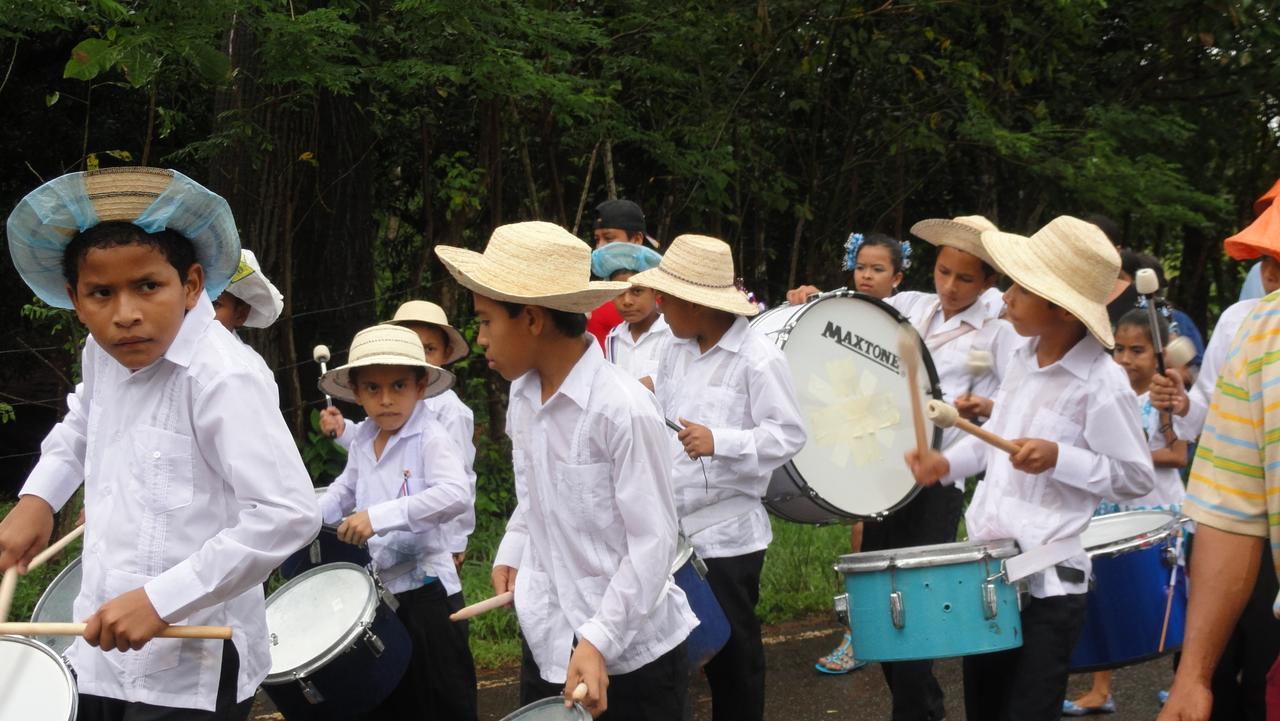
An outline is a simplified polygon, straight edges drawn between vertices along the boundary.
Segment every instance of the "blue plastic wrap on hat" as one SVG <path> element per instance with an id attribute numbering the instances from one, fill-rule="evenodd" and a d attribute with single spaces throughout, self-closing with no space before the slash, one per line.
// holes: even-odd
<path id="1" fill-rule="evenodd" d="M 661 255 L 647 246 L 625 242 L 614 242 L 592 251 L 592 275 L 607 280 L 615 273 L 622 271 L 637 273 L 656 268 L 661 260 Z"/>
<path id="2" fill-rule="evenodd" d="M 53 307 L 72 308 L 62 268 L 64 250 L 70 240 L 80 232 L 97 224 L 98 216 L 87 194 L 82 173 L 72 173 L 46 182 L 23 198 L 8 217 L 6 228 L 10 253 L 14 264 L 24 281 L 41 300 Z"/>
<path id="3" fill-rule="evenodd" d="M 169 185 L 133 223 L 149 233 L 172 229 L 187 237 L 194 245 L 197 261 L 203 266 L 205 288 L 211 299 L 215 299 L 224 291 L 238 267 L 241 247 L 232 212 L 226 200 L 183 174 L 173 170 L 173 178 Z"/>

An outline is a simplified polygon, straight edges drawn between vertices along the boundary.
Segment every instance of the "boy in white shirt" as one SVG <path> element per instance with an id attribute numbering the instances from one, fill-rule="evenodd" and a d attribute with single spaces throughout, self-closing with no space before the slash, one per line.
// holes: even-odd
<path id="1" fill-rule="evenodd" d="M 614 299 L 614 305 L 624 321 L 611 329 L 604 342 L 605 357 L 609 361 L 621 367 L 636 379 L 651 378 L 656 372 L 659 357 L 672 337 L 653 291 L 639 286 L 632 286 Z M 625 282 L 634 275 L 657 266 L 662 258 L 657 252 L 645 246 L 631 243 L 611 243 L 592 251 L 592 274 L 597 277 L 618 282 Z"/>
<path id="2" fill-rule="evenodd" d="M 1123 371 L 1106 352 L 1114 343 L 1105 304 L 1119 271 L 1119 255 L 1095 225 L 1062 215 L 1029 238 L 990 230 L 982 235 L 983 248 L 1014 284 L 1005 294 L 1006 316 L 1018 334 L 1032 339 L 1012 353 L 986 428 L 1021 447 L 1011 456 L 968 436 L 943 452 L 907 453 L 907 461 L 919 484 L 952 483 L 986 469 L 965 516 L 970 540 L 1015 539 L 1024 553 L 1039 548 L 1042 560 L 1026 570 L 1031 599 L 1022 611 L 1023 645 L 1019 649 L 964 658 L 966 717 L 1047 721 L 1059 718 L 1065 696 L 1070 656 L 1083 624 L 1090 561 L 1079 538 L 1102 498 L 1135 499 L 1153 490 L 1154 474 L 1135 396 Z"/>
<path id="3" fill-rule="evenodd" d="M 279 317 L 283 309 L 283 296 L 263 273 L 254 253 L 242 248 L 239 264 L 227 287 L 213 302 L 216 319 L 239 340 L 251 363 L 255 364 L 273 388 L 277 388 L 277 405 L 278 401 L 278 387 L 273 373 L 259 353 L 241 339 L 237 331 L 241 327 L 266 328 L 272 325 Z"/>
<path id="4" fill-rule="evenodd" d="M 91 335 L 83 352 L 83 381 L 70 398 L 68 415 L 50 432 L 18 502 L 0 526 L 0 570 L 25 566 L 48 542 L 55 512 L 84 484 L 87 521 L 82 559 L 83 584 L 74 604 L 75 619 L 87 621 L 86 632 L 66 653 L 77 674 L 80 719 L 244 719 L 270 664 L 262 584 L 272 569 L 316 534 L 320 521 L 310 482 L 291 435 L 262 376 L 246 360 L 237 342 L 215 319 L 209 297 L 222 292 L 237 264 L 240 240 L 225 200 L 175 171 L 135 167 L 66 175 L 45 184 L 24 198 L 9 217 L 7 231 L 15 267 L 37 295 L 54 307 L 73 307 Z M 233 641 L 152 639 L 171 624 L 232 626 Z"/>
<path id="5" fill-rule="evenodd" d="M 464 632 L 450 621 L 448 595 L 460 586 L 444 530 L 474 503 L 473 489 L 449 435 L 419 401 L 446 390 L 453 382 L 452 373 L 427 363 L 418 335 L 408 328 L 385 324 L 361 330 L 352 341 L 348 363 L 323 375 L 320 389 L 338 399 L 360 403 L 370 418 L 352 430 L 347 466 L 318 501 L 324 522 L 336 525 L 339 540 L 367 547 L 379 579 L 398 601 L 396 612 L 413 641 L 410 663 L 396 689 L 372 713 L 373 718 L 398 719 L 416 717 L 473 720 L 477 717 L 475 668 Z"/>
<path id="6" fill-rule="evenodd" d="M 608 363 L 586 331 L 585 313 L 626 289 L 625 283 L 590 282 L 590 251 L 584 243 L 555 224 L 532 221 L 495 228 L 483 253 L 437 245 L 436 252 L 457 281 L 472 292 L 479 324 L 478 340 L 490 367 L 512 382 L 506 430 L 512 439 L 517 505 L 495 557 L 492 579 L 495 593 L 512 592 L 525 643 L 521 677 L 522 703 L 561 693 L 568 700 L 580 682 L 586 684 L 585 706 L 596 718 L 667 721 L 683 716 L 688 669 L 684 640 L 697 621 L 670 573 L 679 530 L 670 480 L 667 431 L 650 393 L 620 369 Z"/>
<path id="7" fill-rule="evenodd" d="M 708 568 L 707 578 L 730 624 L 730 637 L 724 648 L 704 666 L 713 698 L 713 718 L 719 721 L 760 721 L 764 708 L 764 659 L 759 620 L 755 612 L 765 551 L 772 537 L 770 520 L 761 502 L 773 471 L 799 452 L 807 438 L 786 360 L 776 346 L 750 327 L 747 317 L 759 312 L 735 283 L 732 253 L 723 240 L 688 234 L 675 239 L 657 268 L 631 277 L 631 284 L 654 289 L 661 295 L 666 317 L 674 336 L 660 362 L 654 388 L 665 416 L 684 428 L 668 443 L 682 528 Z"/>

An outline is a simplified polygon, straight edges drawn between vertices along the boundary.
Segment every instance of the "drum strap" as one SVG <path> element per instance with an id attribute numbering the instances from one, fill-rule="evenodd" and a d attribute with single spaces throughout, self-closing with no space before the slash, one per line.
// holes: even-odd
<path id="1" fill-rule="evenodd" d="M 1077 535 L 1070 538 L 1054 542 L 1025 551 L 1017 556 L 1006 559 L 1004 564 L 1008 581 L 1013 582 L 1049 568 L 1080 554 L 1085 552 L 1081 538 Z"/>
<path id="2" fill-rule="evenodd" d="M 719 523 L 745 515 L 761 507 L 761 502 L 758 498 L 742 495 L 735 495 L 692 512 L 680 519 L 680 525 L 688 537 L 692 537 L 703 530 Z"/>
<path id="3" fill-rule="evenodd" d="M 977 329 L 967 323 L 961 323 L 958 327 L 951 330 L 926 337 L 930 322 L 934 315 L 940 311 L 940 301 L 935 301 L 929 308 L 928 312 L 923 316 L 917 329 L 931 354 L 936 353 L 943 346 Z"/>

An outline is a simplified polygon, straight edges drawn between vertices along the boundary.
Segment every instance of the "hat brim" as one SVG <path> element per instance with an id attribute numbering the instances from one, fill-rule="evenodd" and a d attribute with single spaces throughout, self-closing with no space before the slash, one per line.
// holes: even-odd
<path id="1" fill-rule="evenodd" d="M 982 244 L 994 262 L 995 267 L 1016 283 L 1036 295 L 1066 310 L 1076 317 L 1101 344 L 1108 349 L 1114 348 L 1114 336 L 1106 306 L 1100 302 L 1086 297 L 1047 271 L 1046 265 L 1053 261 L 1034 253 L 1035 244 L 1025 236 L 997 231 L 986 231 L 981 236 Z"/>
<path id="2" fill-rule="evenodd" d="M 951 219 L 926 219 L 916 223 L 911 227 L 910 232 L 934 246 L 942 246 L 951 247 L 975 256 L 992 267 L 997 267 L 990 255 L 983 246 L 982 239 L 983 231 Z"/>
<path id="3" fill-rule="evenodd" d="M 394 325 L 410 327 L 415 324 L 431 326 L 440 330 L 446 335 L 450 352 L 443 364 L 449 365 L 470 355 L 470 346 L 460 332 L 451 326 L 432 321 L 408 319 L 397 320 L 382 321 L 384 325 Z"/>
<path id="4" fill-rule="evenodd" d="M 453 386 L 456 379 L 453 373 L 445 369 L 426 363 L 407 361 L 404 355 L 394 354 L 377 354 L 362 358 L 356 361 L 331 370 L 321 376 L 318 386 L 321 391 L 331 397 L 354 403 L 359 403 L 350 381 L 350 369 L 377 365 L 422 367 L 427 369 L 427 386 L 422 398 L 429 398 L 441 394 Z"/>
<path id="5" fill-rule="evenodd" d="M 725 288 L 712 288 L 698 285 L 684 281 L 664 271 L 661 267 L 656 268 L 636 274 L 629 279 L 629 284 L 649 288 L 700 305 L 724 311 L 736 315 L 751 317 L 756 315 L 761 311 L 757 305 L 749 301 L 745 293 L 732 286 Z"/>
<path id="6" fill-rule="evenodd" d="M 629 282 L 589 281 L 582 289 L 561 293 L 545 293 L 533 288 L 521 287 L 518 281 L 490 264 L 481 253 L 461 248 L 446 246 L 437 246 L 435 251 L 453 277 L 464 287 L 476 293 L 498 301 L 539 306 L 572 313 L 586 313 L 615 298 L 630 287 Z"/>

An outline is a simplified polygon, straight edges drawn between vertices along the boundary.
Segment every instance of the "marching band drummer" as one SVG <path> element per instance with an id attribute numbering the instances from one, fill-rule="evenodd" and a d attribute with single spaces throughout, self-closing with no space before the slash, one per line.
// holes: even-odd
<path id="1" fill-rule="evenodd" d="M 1119 255 L 1096 226 L 1062 215 L 1028 238 L 991 230 L 982 234 L 983 249 L 1014 285 L 1005 293 L 1006 317 L 1018 334 L 1030 340 L 1012 352 L 986 428 L 1021 447 L 1010 456 L 968 436 L 945 451 L 907 452 L 907 462 L 919 484 L 952 483 L 986 469 L 965 516 L 970 540 L 1016 539 L 1034 572 L 1027 576 L 1031 599 L 1021 612 L 1024 645 L 1015 650 L 964 657 L 965 706 L 968 719 L 1050 721 L 1060 717 L 1067 684 L 1069 659 L 1084 622 L 1089 561 L 1080 537 L 1102 499 L 1130 500 L 1152 492 L 1155 477 L 1134 393 L 1124 373 L 1106 351 L 1115 344 L 1105 304 L 1119 273 Z"/>
<path id="2" fill-rule="evenodd" d="M 320 521 L 309 477 L 268 386 L 232 336 L 216 321 L 210 299 L 224 288 L 237 266 L 240 248 L 235 223 L 226 201 L 177 172 L 134 167 L 70 174 L 48 182 L 25 197 L 9 217 L 7 231 L 13 262 L 34 293 L 53 307 L 73 308 L 90 333 L 83 352 L 83 382 L 68 401 L 69 413 L 45 437 L 41 457 L 0 529 L 0 570 L 25 566 L 46 544 L 53 527 L 53 511 L 66 503 L 83 481 L 89 517 L 82 559 L 82 585 L 74 605 L 75 617 L 88 623 L 83 636 L 66 653 L 78 676 L 80 721 L 140 719 L 245 719 L 270 664 L 262 585 L 271 571 L 318 533 Z M 154 639 L 171 624 L 230 625 L 233 641 Z"/>
<path id="3" fill-rule="evenodd" d="M 216 319 L 240 341 L 251 362 L 256 365 L 272 387 L 278 390 L 274 374 L 259 354 L 239 337 L 237 330 L 242 327 L 259 328 L 268 328 L 278 319 L 283 309 L 283 296 L 262 271 L 254 253 L 242 248 L 238 267 L 226 289 L 213 302 Z"/>

